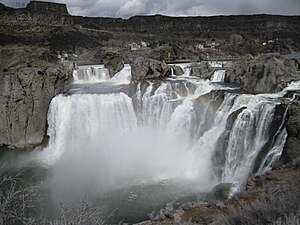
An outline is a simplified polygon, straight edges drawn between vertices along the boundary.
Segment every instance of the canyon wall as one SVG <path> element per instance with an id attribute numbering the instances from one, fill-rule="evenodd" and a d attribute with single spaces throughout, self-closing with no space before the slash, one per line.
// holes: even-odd
<path id="1" fill-rule="evenodd" d="M 70 72 L 64 71 L 60 69 L 52 68 L 26 68 L 13 72 L 0 73 L 0 146 L 4 145 L 22 148 L 32 147 L 41 143 L 46 133 L 47 125 L 47 115 L 49 104 L 53 97 L 67 88 L 70 77 Z"/>

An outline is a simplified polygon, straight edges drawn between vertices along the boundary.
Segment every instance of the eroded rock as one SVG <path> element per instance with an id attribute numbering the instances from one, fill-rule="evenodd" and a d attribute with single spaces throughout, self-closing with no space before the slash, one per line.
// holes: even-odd
<path id="1" fill-rule="evenodd" d="M 121 71 L 124 67 L 124 63 L 123 59 L 121 55 L 112 53 L 113 54 L 107 54 L 105 58 L 103 59 L 105 67 L 108 69 L 110 77 L 112 77 L 117 73 Z"/>
<path id="2" fill-rule="evenodd" d="M 241 84 L 242 88 L 246 91 L 250 93 L 266 93 L 277 92 L 283 89 L 292 81 L 300 79 L 300 75 L 297 72 L 298 64 L 293 60 L 288 59 L 281 56 L 267 55 L 260 55 L 256 57 L 249 55 L 242 58 L 234 64 L 232 68 L 227 71 L 227 79 L 229 82 Z"/>
<path id="3" fill-rule="evenodd" d="M 288 113 L 288 120 L 286 126 L 288 134 L 288 137 L 286 141 L 282 155 L 280 160 L 280 164 L 287 164 L 294 165 L 293 161 L 297 162 L 300 161 L 300 148 L 299 150 L 300 142 L 300 101 L 298 100 L 291 105 L 290 105 Z"/>
<path id="4" fill-rule="evenodd" d="M 173 65 L 175 66 L 172 66 L 173 71 L 173 75 L 180 76 L 184 74 L 184 73 L 183 69 L 179 66 Z"/>
<path id="5" fill-rule="evenodd" d="M 41 143 L 46 133 L 47 121 L 47 114 L 49 105 L 52 98 L 67 88 L 70 80 L 70 73 L 57 68 L 25 68 L 17 70 L 16 72 L 0 73 L 0 80 L 0 145 L 6 145 L 21 148 L 31 147 Z"/>
<path id="6" fill-rule="evenodd" d="M 170 75 L 171 66 L 170 66 L 165 63 L 158 61 L 150 59 L 147 59 L 140 57 L 136 59 L 131 63 L 132 73 L 132 81 L 136 81 L 146 79 L 157 78 L 161 78 L 166 77 Z"/>
<path id="7" fill-rule="evenodd" d="M 213 74 L 215 70 L 211 67 L 209 63 L 205 61 L 203 61 L 198 64 L 197 63 L 193 63 L 191 66 L 191 70 L 190 75 L 199 77 L 203 79 L 210 79 Z"/>

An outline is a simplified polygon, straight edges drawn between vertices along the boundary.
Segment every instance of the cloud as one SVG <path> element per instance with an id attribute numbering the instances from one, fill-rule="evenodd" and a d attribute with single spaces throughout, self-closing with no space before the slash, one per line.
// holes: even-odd
<path id="1" fill-rule="evenodd" d="M 197 15 L 201 16 L 216 15 L 241 14 L 256 14 L 260 13 L 290 15 L 300 15 L 300 0 L 286 0 L 282 1 L 276 0 L 247 0 L 249 1 L 241 0 L 231 0 L 230 2 L 222 0 L 161 0 L 49 0 L 52 1 L 67 4 L 69 12 L 74 15 L 91 16 L 101 16 L 120 17 L 127 18 L 134 15 L 139 15 L 156 14 L 156 13 L 168 15 L 179 16 Z M 0 2 L 12 7 L 24 7 L 30 0 L 0 0 Z"/>
<path id="2" fill-rule="evenodd" d="M 121 6 L 118 13 L 119 15 L 128 16 L 140 14 L 143 14 L 147 12 L 146 5 L 147 5 L 147 1 L 143 0 L 130 0 L 125 3 L 125 4 Z"/>

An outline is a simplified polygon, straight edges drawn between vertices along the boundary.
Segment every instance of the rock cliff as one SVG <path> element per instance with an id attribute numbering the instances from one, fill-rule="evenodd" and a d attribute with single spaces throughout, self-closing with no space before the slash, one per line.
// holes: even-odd
<path id="1" fill-rule="evenodd" d="M 191 71 L 190 75 L 195 76 L 197 76 L 203 79 L 210 79 L 214 72 L 214 69 L 210 66 L 208 62 L 203 61 L 199 63 L 201 64 L 192 64 L 191 69 Z"/>
<path id="2" fill-rule="evenodd" d="M 70 77 L 70 73 L 57 68 L 23 68 L 14 72 L 0 73 L 0 80 L 0 145 L 6 145 L 21 148 L 29 148 L 41 143 L 46 133 L 47 123 L 47 114 L 50 101 L 53 97 L 67 88 Z"/>
<path id="3" fill-rule="evenodd" d="M 64 14 L 68 15 L 69 14 L 67 8 L 68 7 L 64 4 L 54 3 L 50 2 L 38 1 L 30 1 L 26 8 L 28 11 L 33 12 L 40 13 L 42 12 L 47 13 Z"/>
<path id="4" fill-rule="evenodd" d="M 290 165 L 299 167 L 300 165 L 300 152 L 299 148 L 300 144 L 300 103 L 299 99 L 295 99 L 297 100 L 293 102 L 293 104 L 289 106 L 288 117 L 287 123 L 286 126 L 288 134 L 288 137 L 286 141 L 283 153 L 281 157 L 280 164 L 290 164 Z M 296 98 L 299 98 L 299 92 L 296 96 Z"/>
<path id="5" fill-rule="evenodd" d="M 300 75 L 297 71 L 298 67 L 297 63 L 293 60 L 287 59 L 281 56 L 265 55 L 260 55 L 256 57 L 249 55 L 248 56 L 242 57 L 239 61 L 235 62 L 234 66 L 228 70 L 227 75 L 227 80 L 230 82 L 237 83 L 241 85 L 242 89 L 250 93 L 266 93 L 277 92 L 281 90 L 286 87 L 289 82 L 300 79 Z"/>

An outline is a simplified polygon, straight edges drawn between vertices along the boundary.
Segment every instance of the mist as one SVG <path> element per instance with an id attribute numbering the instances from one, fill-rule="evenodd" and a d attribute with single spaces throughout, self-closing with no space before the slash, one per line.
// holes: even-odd
<path id="1" fill-rule="evenodd" d="M 48 147 L 36 155 L 36 159 L 45 166 L 51 168 L 51 188 L 54 198 L 59 199 L 73 200 L 89 195 L 97 196 L 107 192 L 121 189 L 136 185 L 147 184 L 154 184 L 166 180 L 177 182 L 198 181 L 197 191 L 206 191 L 215 182 L 210 177 L 212 167 L 210 159 L 211 155 L 201 152 L 201 148 L 194 148 L 190 134 L 194 125 L 196 112 L 190 100 L 176 108 L 167 126 L 153 126 L 153 122 L 144 126 L 138 126 L 136 116 L 131 99 L 126 94 L 99 95 L 85 94 L 87 95 L 58 96 L 52 100 L 48 117 L 50 142 Z M 151 118 L 144 117 L 151 122 Z"/>

